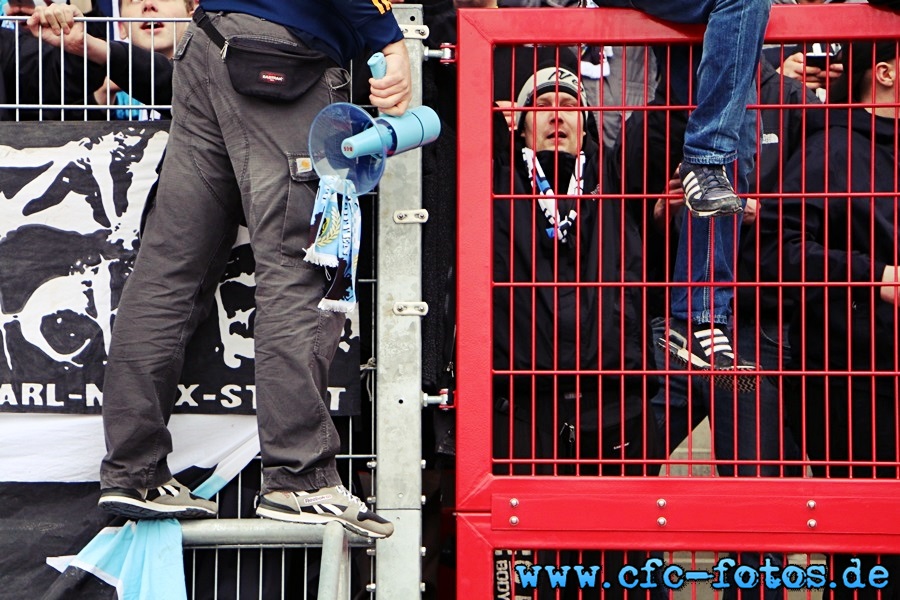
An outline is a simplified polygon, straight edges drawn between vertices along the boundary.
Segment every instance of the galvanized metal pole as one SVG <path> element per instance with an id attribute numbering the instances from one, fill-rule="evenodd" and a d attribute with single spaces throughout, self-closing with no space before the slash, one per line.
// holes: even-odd
<path id="1" fill-rule="evenodd" d="M 377 212 L 378 218 L 376 317 L 376 399 L 376 500 L 378 512 L 395 523 L 395 533 L 390 538 L 376 542 L 376 598 L 387 600 L 404 600 L 421 598 L 421 466 L 421 319 L 425 312 L 421 300 L 421 247 L 422 185 L 421 150 L 412 150 L 388 159 L 380 187 Z M 406 43 L 410 56 L 413 86 L 413 106 L 421 104 L 424 25 L 422 5 L 393 4 L 394 14 L 406 34 Z"/>
<path id="2" fill-rule="evenodd" d="M 349 549 L 346 530 L 338 523 L 333 521 L 325 526 L 324 530 L 319 581 L 318 600 L 343 600 L 347 595 L 348 586 L 346 578 L 346 568 L 349 563 Z"/>

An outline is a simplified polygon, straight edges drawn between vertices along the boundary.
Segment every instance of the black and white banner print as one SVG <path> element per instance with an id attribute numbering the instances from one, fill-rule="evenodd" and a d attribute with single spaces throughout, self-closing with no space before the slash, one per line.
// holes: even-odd
<path id="1" fill-rule="evenodd" d="M 143 211 L 155 183 L 168 136 L 166 122 L 0 123 L 0 412 L 99 414 L 102 404 L 102 377 L 119 294 L 134 262 Z M 253 260 L 246 229 L 242 230 L 217 293 L 215 312 L 203 323 L 189 345 L 175 413 L 254 413 L 253 356 Z M 332 368 L 329 392 L 332 414 L 359 414 L 360 402 L 358 320 L 351 313 Z"/>

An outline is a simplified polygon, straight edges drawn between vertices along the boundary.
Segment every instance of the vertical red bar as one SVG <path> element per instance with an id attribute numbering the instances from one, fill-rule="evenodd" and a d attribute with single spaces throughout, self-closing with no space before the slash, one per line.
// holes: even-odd
<path id="1" fill-rule="evenodd" d="M 460 10 L 459 15 L 458 64 L 459 88 L 466 90 L 466 98 L 459 103 L 458 121 L 461 125 L 458 149 L 458 196 L 459 200 L 458 239 L 458 333 L 461 344 L 458 352 L 457 409 L 458 428 L 457 451 L 457 508 L 462 509 L 476 509 L 487 510 L 488 506 L 470 506 L 469 496 L 491 472 L 492 412 L 491 408 L 492 332 L 491 299 L 492 197 L 491 161 L 487 159 L 492 148 L 491 121 L 492 71 L 490 58 L 493 49 L 491 40 L 474 24 L 466 25 L 468 14 L 479 12 Z"/>

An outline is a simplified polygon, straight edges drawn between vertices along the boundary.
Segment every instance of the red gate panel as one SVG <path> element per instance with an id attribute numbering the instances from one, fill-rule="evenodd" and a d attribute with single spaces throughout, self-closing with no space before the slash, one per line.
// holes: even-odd
<path id="1" fill-rule="evenodd" d="M 627 52 L 643 52 L 639 68 L 647 70 L 652 45 L 679 51 L 702 41 L 703 27 L 668 24 L 630 9 L 472 9 L 459 11 L 459 190 L 457 408 L 457 497 L 459 597 L 484 598 L 510 581 L 523 585 L 516 566 L 585 559 L 587 551 L 658 550 L 670 564 L 678 551 L 740 552 L 900 554 L 897 410 L 897 312 L 885 313 L 880 269 L 898 263 L 897 170 L 887 188 L 873 171 L 851 190 L 822 189 L 803 176 L 796 190 L 786 183 L 792 169 L 815 172 L 812 125 L 824 119 L 824 130 L 840 126 L 841 116 L 864 106 L 852 98 L 819 104 L 815 97 L 788 101 L 783 83 L 779 101 L 757 104 L 757 162 L 773 157 L 766 143 L 787 143 L 787 131 L 769 132 L 762 113 L 784 125 L 791 111 L 800 120 L 795 148 L 774 156 L 774 181 L 763 184 L 762 165 L 752 177 L 740 240 L 717 250 L 738 264 L 738 281 L 714 281 L 732 292 L 735 345 L 750 342 L 749 391 L 732 375 L 714 377 L 658 353 L 659 332 L 669 333 L 669 300 L 678 283 L 667 268 L 656 278 L 652 269 L 672 262 L 679 193 L 651 184 L 650 164 L 671 175 L 678 161 L 670 155 L 679 115 L 690 107 L 643 86 L 638 104 L 607 98 L 601 78 L 593 102 L 562 104 L 563 81 L 557 74 L 549 87 L 557 102 L 521 105 L 523 82 L 549 66 L 571 68 L 582 85 L 592 79 L 581 60 L 585 46 L 625 46 Z M 780 63 L 811 43 L 839 42 L 849 58 L 880 41 L 900 41 L 900 16 L 865 5 L 774 6 L 766 39 Z M 518 160 L 533 165 L 521 146 L 541 151 L 537 126 L 541 113 L 561 123 L 574 113 L 569 134 L 555 137 L 544 155 L 557 187 L 568 178 L 561 152 L 571 137 L 594 140 L 596 151 L 583 165 L 575 152 L 576 187 L 552 192 L 558 219 L 550 227 L 542 219 L 541 173 L 532 169 L 524 189 L 517 179 Z M 789 249 L 771 241 L 795 226 L 799 239 L 812 240 L 819 221 L 826 258 L 806 252 L 799 267 L 788 263 Z M 897 262 L 872 259 L 867 278 L 836 271 L 834 265 L 867 252 L 850 247 L 869 235 L 872 256 L 892 253 Z M 777 365 L 767 364 L 761 349 L 766 327 L 739 328 L 742 324 L 762 323 L 766 301 L 776 328 Z M 852 173 L 856 159 L 827 151 L 818 170 Z M 537 240 L 531 252 L 515 245 L 519 227 Z M 612 115 L 620 115 L 621 132 L 603 142 Z M 562 240 L 566 205 L 573 216 L 568 247 Z M 594 189 L 580 189 L 591 171 L 601 181 Z M 677 417 L 685 420 L 687 439 L 670 427 Z M 743 432 L 749 420 L 756 424 L 749 445 Z M 823 58 L 825 69 L 844 60 L 837 55 Z M 687 220 L 679 235 L 692 235 L 694 225 Z M 872 117 L 872 129 L 893 121 Z M 790 206 L 799 207 L 801 217 L 791 221 Z M 575 63 L 566 62 L 571 47 L 577 49 Z M 552 241 L 542 248 L 542 229 Z M 889 350 L 880 345 L 887 330 Z"/>

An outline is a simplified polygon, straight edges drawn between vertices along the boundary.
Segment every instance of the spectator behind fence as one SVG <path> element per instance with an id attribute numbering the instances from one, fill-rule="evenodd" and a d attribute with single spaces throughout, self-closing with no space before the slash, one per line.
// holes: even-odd
<path id="1" fill-rule="evenodd" d="M 755 171 L 750 178 L 750 194 L 761 195 L 747 200 L 753 203 L 755 216 L 761 211 L 778 211 L 785 165 L 790 157 L 803 148 L 805 136 L 805 115 L 821 114 L 822 106 L 815 92 L 800 81 L 780 75 L 765 57 L 761 59 L 759 105 L 774 107 L 759 109 L 759 150 Z M 737 330 L 736 342 L 741 355 L 759 365 L 760 369 L 775 372 L 784 369 L 789 361 L 791 350 L 787 330 L 795 305 L 792 298 L 779 288 L 764 285 L 739 287 L 735 298 Z M 743 458 L 749 458 L 747 449 L 764 461 L 794 461 L 802 458 L 796 442 L 796 436 L 784 414 L 782 377 L 774 375 L 760 377 L 757 413 L 755 400 L 746 400 L 750 406 L 739 406 L 738 417 L 738 432 L 750 432 L 753 448 L 744 447 Z M 738 280 L 753 284 L 767 278 L 758 271 L 758 248 L 760 232 L 755 219 L 745 219 L 738 249 Z M 741 467 L 747 475 L 756 470 L 762 476 L 800 476 L 802 472 L 799 466 L 771 463 Z"/>
<path id="2" fill-rule="evenodd" d="M 315 116 L 333 101 L 349 99 L 347 65 L 362 54 L 365 44 L 385 54 L 386 76 L 370 80 L 370 102 L 387 114 L 402 115 L 411 100 L 411 68 L 402 33 L 389 6 L 381 3 L 304 2 L 204 0 L 173 55 L 178 64 L 173 82 L 173 119 L 155 205 L 149 214 L 138 257 L 119 301 L 103 388 L 103 419 L 107 450 L 100 469 L 102 509 L 131 518 L 212 517 L 217 511 L 216 503 L 195 496 L 173 478 L 166 461 L 173 445 L 167 422 L 173 409 L 187 341 L 210 310 L 242 219 L 246 221 L 255 262 L 255 370 L 256 404 L 263 473 L 257 515 L 297 523 L 337 522 L 362 535 L 380 539 L 392 534 L 393 526 L 342 485 L 335 459 L 341 444 L 326 403 L 327 374 L 347 316 L 320 306 L 334 274 L 305 260 L 318 181 L 308 150 L 308 135 Z M 283 79 L 258 76 L 273 71 L 284 73 Z M 245 53 L 234 52 L 232 45 L 245 48 Z"/>
<path id="3" fill-rule="evenodd" d="M 760 212 L 761 267 L 770 269 L 769 277 L 777 280 L 782 265 L 784 281 L 805 283 L 790 289 L 799 303 L 790 327 L 792 368 L 811 373 L 798 378 L 793 409 L 805 432 L 802 442 L 816 477 L 865 479 L 878 478 L 897 479 L 898 417 L 896 399 L 900 290 L 898 232 L 897 143 L 898 109 L 897 41 L 855 43 L 843 49 L 844 75 L 832 85 L 831 103 L 853 102 L 855 107 L 809 112 L 811 131 L 803 153 L 795 154 L 787 165 L 781 209 Z M 898 583 L 892 579 L 887 589 L 824 589 L 824 597 L 869 599 L 897 597 Z M 878 562 L 892 573 L 900 572 L 900 556 L 860 556 L 864 573 Z M 828 571 L 839 573 L 850 564 L 851 555 L 835 555 Z"/>
<path id="4" fill-rule="evenodd" d="M 709 394 L 716 391 L 715 453 L 720 460 L 780 460 L 781 442 L 778 393 L 772 378 L 765 378 L 757 390 L 767 424 L 757 427 L 755 386 L 745 383 L 739 387 L 739 415 L 734 417 L 732 389 L 716 377 L 714 389 L 707 378 L 670 376 L 668 388 L 664 387 L 653 401 L 661 434 L 668 431 L 667 451 L 671 453 L 710 412 Z M 624 193 L 647 195 L 648 199 L 639 218 L 644 220 L 648 229 L 665 235 L 648 235 L 646 254 L 672 257 L 687 227 L 693 223 L 682 207 L 684 202 L 678 193 L 679 179 L 676 173 L 668 182 L 666 172 L 674 170 L 681 159 L 680 150 L 687 117 L 685 111 L 654 109 L 637 113 L 626 126 L 624 151 L 613 152 L 614 169 L 622 171 L 619 161 L 627 165 L 645 165 L 644 169 L 625 167 Z M 782 161 L 802 145 L 802 104 L 820 105 L 813 94 L 796 81 L 782 78 L 763 58 L 760 94 L 761 103 L 773 105 L 794 105 L 794 108 L 760 109 L 760 151 L 757 170 L 751 178 L 751 194 L 778 192 Z M 788 312 L 773 287 L 759 288 L 759 324 L 756 317 L 757 288 L 746 288 L 740 295 L 740 330 L 737 340 L 743 355 L 757 356 L 758 327 L 766 327 L 760 342 L 759 358 L 764 369 L 779 370 L 779 347 L 785 342 L 777 329 L 780 309 Z M 753 281 L 756 234 L 753 224 L 759 202 L 756 198 L 748 198 L 744 239 L 739 251 L 738 261 L 747 264 L 741 278 Z M 648 294 L 648 305 L 656 334 L 665 330 L 665 299 L 663 290 L 654 287 Z M 674 267 L 671 260 L 648 265 L 648 279 L 663 282 L 670 281 Z M 778 465 L 744 464 L 736 472 L 748 476 L 779 476 Z M 667 361 L 663 348 L 656 361 L 661 368 Z M 656 199 L 655 195 L 667 190 L 676 196 Z M 654 106 L 665 105 L 661 92 L 653 102 Z M 736 441 L 732 432 L 735 417 L 740 435 Z M 777 210 L 777 200 L 768 197 L 764 202 Z M 653 152 L 660 148 L 668 148 L 666 153 Z M 687 407 L 689 398 L 693 402 L 691 411 Z M 736 474 L 729 466 L 726 474 Z"/>
<path id="5" fill-rule="evenodd" d="M 656 378 L 640 374 L 654 368 L 649 346 L 649 332 L 640 303 L 641 256 L 639 234 L 619 198 L 583 198 L 589 194 L 607 193 L 610 189 L 600 163 L 596 124 L 585 106 L 584 91 L 575 73 L 554 63 L 541 62 L 519 89 L 515 107 L 535 107 L 540 110 L 512 112 L 512 131 L 500 111 L 495 114 L 494 193 L 493 275 L 495 283 L 493 300 L 494 369 L 512 374 L 494 376 L 494 459 L 518 459 L 522 463 L 494 467 L 498 474 L 571 474 L 584 476 L 657 475 L 655 423 L 644 410 L 644 394 L 655 390 Z M 615 572 L 625 563 L 641 564 L 647 553 L 603 552 L 604 571 Z M 590 597 L 599 591 L 567 589 L 562 597 Z M 622 597 L 624 591 L 617 586 L 604 592 L 606 598 Z M 540 589 L 538 598 L 556 597 L 558 590 Z M 590 285 L 599 282 L 621 284 L 608 286 Z M 644 589 L 635 595 L 646 598 Z"/>
<path id="6" fill-rule="evenodd" d="M 510 441 L 515 458 L 531 456 L 532 429 L 536 432 L 537 455 L 561 459 L 574 456 L 615 459 L 644 458 L 645 417 L 642 400 L 646 384 L 644 376 L 596 375 L 596 371 L 646 370 L 648 329 L 641 319 L 640 295 L 634 282 L 639 281 L 641 264 L 639 233 L 618 199 L 583 199 L 578 196 L 606 191 L 606 177 L 601 175 L 596 138 L 588 133 L 594 117 L 577 107 L 584 106 L 583 93 L 576 75 L 565 67 L 541 66 L 520 88 L 516 106 L 560 110 L 517 111 L 513 114 L 514 132 L 503 126 L 497 136 L 494 186 L 496 194 L 537 194 L 538 198 L 498 199 L 495 204 L 494 278 L 497 283 L 560 283 L 556 286 L 496 287 L 494 301 L 494 368 L 507 371 L 538 371 L 546 375 L 498 376 L 495 387 L 495 403 L 500 415 L 496 451 L 510 458 Z M 605 474 L 644 473 L 646 466 L 611 463 L 602 469 Z M 622 289 L 574 284 L 601 281 L 622 283 Z M 591 375 L 554 375 L 555 371 L 593 371 Z M 513 440 L 508 439 L 509 414 L 514 422 Z M 560 456 L 552 456 L 561 429 Z M 543 473 L 552 467 L 542 465 L 537 471 Z M 571 198 L 556 198 L 556 192 Z"/>
<path id="7" fill-rule="evenodd" d="M 108 64 L 110 79 L 95 88 L 90 100 L 96 105 L 119 104 L 132 106 L 143 104 L 169 105 L 172 97 L 172 60 L 175 47 L 187 28 L 187 22 L 163 21 L 158 19 L 189 18 L 196 6 L 195 0 L 143 0 L 135 2 L 122 0 L 119 13 L 125 18 L 145 18 L 145 21 L 124 21 L 119 23 L 120 36 L 127 41 L 109 41 L 85 31 L 84 22 L 74 20 L 85 15 L 76 6 L 57 4 L 37 8 L 27 22 L 33 36 L 42 38 L 47 46 L 59 46 L 61 42 L 74 64 L 82 65 L 81 57 L 86 57 L 93 70 L 100 66 L 104 75 Z M 106 112 L 94 110 L 91 114 L 98 118 L 105 117 Z M 136 115 L 125 112 L 123 116 L 148 117 L 136 110 Z M 169 111 L 165 110 L 156 115 L 170 117 Z"/>

